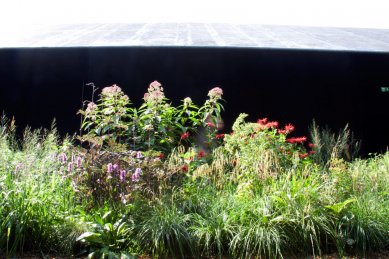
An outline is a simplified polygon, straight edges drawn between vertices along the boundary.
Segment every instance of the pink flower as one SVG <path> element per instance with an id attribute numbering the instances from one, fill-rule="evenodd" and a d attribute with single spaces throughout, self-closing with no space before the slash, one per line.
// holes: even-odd
<path id="1" fill-rule="evenodd" d="M 226 134 L 216 134 L 215 138 L 218 139 L 223 139 L 225 135 Z"/>
<path id="2" fill-rule="evenodd" d="M 311 148 L 315 147 L 315 144 L 311 143 L 310 143 L 307 145 Z"/>
<path id="3" fill-rule="evenodd" d="M 267 123 L 263 126 L 266 128 L 277 128 L 279 123 L 276 121 L 271 121 Z"/>
<path id="4" fill-rule="evenodd" d="M 97 105 L 95 103 L 91 102 L 89 102 L 85 111 L 86 115 L 88 115 L 92 113 L 97 109 Z"/>
<path id="5" fill-rule="evenodd" d="M 122 92 L 122 89 L 118 86 L 115 84 L 113 85 L 112 86 L 103 88 L 103 89 L 101 94 L 107 96 L 115 95 L 116 94 Z"/>
<path id="6" fill-rule="evenodd" d="M 109 163 L 107 166 L 107 171 L 108 173 L 112 173 L 113 169 L 113 167 L 112 163 Z"/>
<path id="7" fill-rule="evenodd" d="M 162 160 L 165 156 L 163 153 L 160 153 L 158 156 L 158 158 Z"/>
<path id="8" fill-rule="evenodd" d="M 290 124 L 285 125 L 284 130 L 285 130 L 289 133 L 293 131 L 295 128 L 292 124 L 288 123 Z"/>
<path id="9" fill-rule="evenodd" d="M 308 155 L 308 153 L 303 153 L 305 154 L 299 154 L 299 157 L 302 159 L 306 158 Z"/>
<path id="10" fill-rule="evenodd" d="M 267 118 L 262 118 L 264 119 L 259 119 L 258 118 L 257 123 L 264 126 L 267 122 Z"/>
<path id="11" fill-rule="evenodd" d="M 223 90 L 219 87 L 214 87 L 216 88 L 211 89 L 208 94 L 209 97 L 216 99 L 220 99 L 223 94 Z"/>
<path id="12" fill-rule="evenodd" d="M 215 128 L 215 126 L 213 122 L 207 122 L 206 125 L 207 126 L 211 128 Z"/>
<path id="13" fill-rule="evenodd" d="M 136 159 L 137 157 L 139 159 L 144 157 L 141 151 L 137 151 L 136 155 Z"/>
<path id="14" fill-rule="evenodd" d="M 82 163 L 82 160 L 80 156 L 78 156 L 76 160 L 76 164 L 77 168 L 80 168 Z"/>
<path id="15" fill-rule="evenodd" d="M 185 133 L 181 135 L 180 139 L 183 140 L 189 137 L 189 132 L 185 132 Z"/>
<path id="16" fill-rule="evenodd" d="M 201 158 L 205 157 L 205 152 L 202 150 L 201 149 L 198 153 L 198 158 L 201 159 Z"/>
<path id="17" fill-rule="evenodd" d="M 132 173 L 132 181 L 134 182 L 138 182 L 140 180 L 140 176 L 142 172 L 141 168 L 136 168 L 136 169 L 134 173 L 133 175 Z"/>
<path id="18" fill-rule="evenodd" d="M 126 176 L 126 170 L 121 170 L 120 172 L 120 176 L 119 174 L 120 181 L 124 181 Z"/>
<path id="19" fill-rule="evenodd" d="M 288 142 L 292 144 L 295 143 L 302 143 L 306 141 L 307 139 L 305 136 L 303 137 L 298 137 L 290 138 L 286 139 L 286 142 Z"/>
<path id="20" fill-rule="evenodd" d="M 61 153 L 58 157 L 59 161 L 63 164 L 65 164 L 67 160 L 67 157 L 65 153 Z"/>
<path id="21" fill-rule="evenodd" d="M 71 172 L 73 168 L 73 163 L 71 162 L 68 163 L 68 169 L 67 167 L 68 172 Z"/>

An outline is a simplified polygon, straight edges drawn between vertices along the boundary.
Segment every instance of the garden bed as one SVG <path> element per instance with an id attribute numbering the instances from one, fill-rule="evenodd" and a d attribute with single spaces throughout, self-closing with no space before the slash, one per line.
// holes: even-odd
<path id="1" fill-rule="evenodd" d="M 294 124 L 282 125 L 263 117 L 255 122 L 246 122 L 247 115 L 241 114 L 236 120 L 230 132 L 222 130 L 222 88 L 216 87 L 209 91 L 208 98 L 202 106 L 195 105 L 188 96 L 178 108 L 171 105 L 158 82 L 151 82 L 140 108 L 132 107 L 130 99 L 115 85 L 103 89 L 97 102 L 86 102 L 80 113 L 82 117 L 81 134 L 73 138 L 59 138 L 54 125 L 51 130 L 25 130 L 22 139 L 15 135 L 15 122 L 4 117 L 0 126 L 0 254 L 9 257 L 17 255 L 43 257 L 47 256 L 106 258 L 172 258 L 217 258 L 310 258 L 320 254 L 324 259 L 352 255 L 348 258 L 363 258 L 367 255 L 387 257 L 389 241 L 389 151 L 363 160 L 358 158 L 358 142 L 353 140 L 348 127 L 336 134 L 313 125 L 310 136 L 293 136 Z"/>

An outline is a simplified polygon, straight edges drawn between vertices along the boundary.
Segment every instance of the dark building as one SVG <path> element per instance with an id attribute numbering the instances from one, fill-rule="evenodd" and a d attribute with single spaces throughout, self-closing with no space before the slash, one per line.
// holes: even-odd
<path id="1" fill-rule="evenodd" d="M 242 112 L 248 113 L 252 120 L 264 117 L 284 123 L 290 122 L 296 125 L 297 135 L 306 133 L 314 118 L 319 125 L 327 125 L 335 131 L 343 127 L 348 123 L 358 139 L 362 139 L 363 154 L 386 151 L 389 144 L 389 30 L 246 25 L 208 24 L 136 24 L 64 26 L 38 30 L 30 38 L 12 39 L 4 38 L 0 43 L 0 110 L 4 110 L 8 116 L 15 116 L 18 126 L 48 127 L 54 117 L 61 133 L 75 133 L 79 127 L 79 117 L 75 114 L 80 107 L 84 88 L 84 99 L 90 99 L 90 89 L 84 85 L 90 82 L 101 88 L 115 83 L 120 86 L 135 104 L 139 104 L 150 82 L 156 80 L 164 84 L 166 96 L 176 103 L 188 96 L 200 104 L 205 100 L 208 90 L 217 85 L 224 89 L 225 108 L 224 117 L 227 133 L 236 116 Z"/>

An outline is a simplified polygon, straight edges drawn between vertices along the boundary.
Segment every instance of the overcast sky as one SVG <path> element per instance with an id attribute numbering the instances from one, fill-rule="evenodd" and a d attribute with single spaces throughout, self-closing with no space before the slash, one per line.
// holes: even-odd
<path id="1" fill-rule="evenodd" d="M 389 0 L 269 0 L 265 1 L 259 0 L 240 0 L 236 1 L 220 0 L 110 0 L 103 1 L 96 0 L 0 0 L 0 26 L 10 27 L 14 25 L 49 24 L 78 23 L 115 23 L 122 22 L 126 23 L 139 22 L 216 22 L 239 23 L 268 24 L 295 25 L 322 26 L 372 28 L 384 28 L 389 29 Z"/>

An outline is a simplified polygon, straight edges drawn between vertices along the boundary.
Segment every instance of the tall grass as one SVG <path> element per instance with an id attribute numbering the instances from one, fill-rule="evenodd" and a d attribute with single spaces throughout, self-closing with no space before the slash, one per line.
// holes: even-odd
<path id="1" fill-rule="evenodd" d="M 70 253 L 73 246 L 72 232 L 77 229 L 77 224 L 71 213 L 76 207 L 73 201 L 74 193 L 70 178 L 66 176 L 66 171 L 57 159 L 58 153 L 65 149 L 68 144 L 66 140 L 60 143 L 58 135 L 54 128 L 50 131 L 38 130 L 33 131 L 27 128 L 24 132 L 21 142 L 16 141 L 14 124 L 3 118 L 0 127 L 0 248 L 0 254 L 10 255 L 27 250 L 39 250 L 66 253 Z M 74 239 L 78 235 L 73 234 Z"/>

